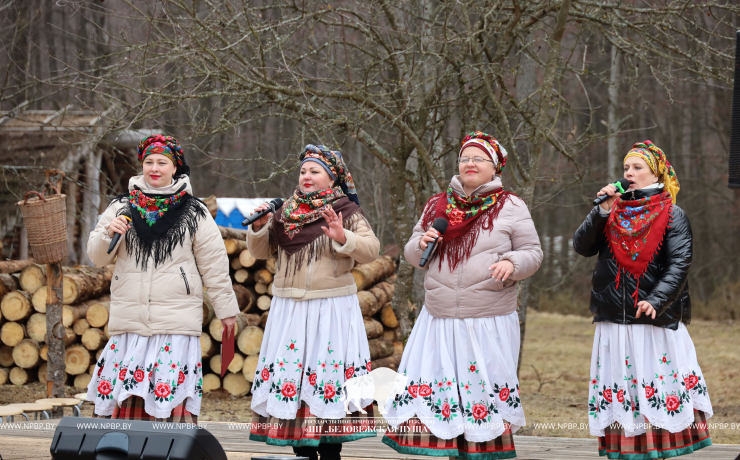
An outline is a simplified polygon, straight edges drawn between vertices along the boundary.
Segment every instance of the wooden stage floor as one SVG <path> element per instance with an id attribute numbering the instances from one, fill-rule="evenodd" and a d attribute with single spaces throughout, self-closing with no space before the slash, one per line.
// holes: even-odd
<path id="1" fill-rule="evenodd" d="M 0 424 L 0 455 L 3 460 L 50 460 L 49 448 L 57 422 L 53 420 L 27 423 Z M 596 439 L 520 436 L 514 435 L 518 459 L 535 460 L 573 460 L 606 458 L 598 456 Z M 247 460 L 254 456 L 269 454 L 292 454 L 290 447 L 274 447 L 248 440 L 248 430 L 244 428 L 234 428 L 234 424 L 219 422 L 201 422 L 199 426 L 204 426 L 220 441 L 230 460 Z M 400 455 L 383 444 L 378 436 L 345 444 L 342 451 L 342 457 L 357 459 L 430 459 L 430 457 Z M 740 453 L 740 445 L 714 445 L 681 458 L 709 460 L 735 460 Z"/>

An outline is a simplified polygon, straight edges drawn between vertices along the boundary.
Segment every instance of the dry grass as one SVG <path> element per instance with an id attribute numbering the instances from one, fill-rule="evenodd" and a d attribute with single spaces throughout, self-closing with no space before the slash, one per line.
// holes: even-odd
<path id="1" fill-rule="evenodd" d="M 523 363 L 520 372 L 520 387 L 528 426 L 520 432 L 538 436 L 589 437 L 587 400 L 590 362 L 595 327 L 590 319 L 579 316 L 532 312 L 528 316 L 527 334 L 524 343 Z M 740 374 L 740 322 L 712 322 L 695 320 L 688 328 L 697 350 L 700 365 L 706 380 L 715 415 L 708 421 L 713 424 L 730 423 L 740 424 L 740 395 L 738 381 Z M 709 427 L 714 443 L 740 443 L 740 429 L 719 429 Z M 534 424 L 552 424 L 570 424 L 571 428 L 546 428 Z"/>
<path id="2" fill-rule="evenodd" d="M 521 370 L 521 391 L 528 425 L 518 433 L 526 435 L 567 437 L 591 437 L 588 430 L 587 402 L 590 360 L 594 329 L 590 319 L 580 316 L 530 312 L 524 348 L 524 360 Z M 737 383 L 740 378 L 740 322 L 712 322 L 694 320 L 689 328 L 709 390 L 715 414 L 710 423 L 740 423 L 740 389 Z M 200 420 L 221 421 L 249 421 L 251 417 L 250 397 L 236 398 L 220 390 L 204 395 Z M 45 397 L 45 387 L 37 383 L 23 387 L 0 386 L 0 404 L 31 401 Z M 714 442 L 740 444 L 740 430 L 709 428 Z M 534 424 L 571 424 L 571 428 L 545 428 Z M 91 416 L 91 405 L 86 404 L 82 416 Z M 72 395 L 82 390 L 67 387 L 67 394 Z"/>

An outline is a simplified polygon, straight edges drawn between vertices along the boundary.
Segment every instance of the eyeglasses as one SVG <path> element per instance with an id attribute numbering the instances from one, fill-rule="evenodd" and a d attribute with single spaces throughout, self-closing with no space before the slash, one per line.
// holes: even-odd
<path id="1" fill-rule="evenodd" d="M 470 157 L 459 157 L 458 159 L 458 163 L 461 164 L 467 164 L 470 160 L 474 161 L 475 164 L 479 164 L 479 165 L 485 162 L 489 162 L 494 163 L 491 160 L 480 157 L 468 158 Z"/>

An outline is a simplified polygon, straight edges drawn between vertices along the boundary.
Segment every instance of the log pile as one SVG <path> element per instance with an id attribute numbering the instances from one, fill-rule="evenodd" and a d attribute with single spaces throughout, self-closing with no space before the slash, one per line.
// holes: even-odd
<path id="1" fill-rule="evenodd" d="M 0 382 L 18 385 L 38 381 L 45 384 L 47 379 L 46 312 L 46 300 L 47 284 L 45 268 L 30 261 L 0 261 L 0 345 Z M 114 266 L 110 265 L 102 268 L 80 266 L 63 268 L 63 316 L 67 384 L 84 389 L 91 378 L 91 364 L 94 364 L 108 338 L 107 329 L 110 284 Z"/>
<path id="2" fill-rule="evenodd" d="M 235 356 L 224 379 L 220 375 L 221 358 L 220 353 L 222 326 L 204 290 L 202 333 L 200 338 L 203 368 L 203 390 L 207 392 L 221 388 L 239 397 L 250 392 L 272 300 L 272 287 L 277 268 L 275 259 L 258 260 L 247 250 L 244 231 L 220 227 L 229 259 L 231 280 L 240 310 L 237 320 Z M 46 382 L 46 283 L 45 270 L 31 261 L 9 261 L 0 266 L 0 384 L 7 382 L 19 385 L 34 381 Z M 64 306 L 62 322 L 65 327 L 65 359 L 68 384 L 84 390 L 90 381 L 95 364 L 108 340 L 109 292 L 113 266 L 101 268 L 78 266 L 63 268 L 63 288 Z M 398 323 L 390 305 L 394 290 L 396 263 L 385 255 L 372 263 L 357 266 L 351 271 L 358 286 L 358 296 L 369 344 L 373 368 L 388 367 L 397 370 L 402 354 L 402 346 L 397 337 Z"/>

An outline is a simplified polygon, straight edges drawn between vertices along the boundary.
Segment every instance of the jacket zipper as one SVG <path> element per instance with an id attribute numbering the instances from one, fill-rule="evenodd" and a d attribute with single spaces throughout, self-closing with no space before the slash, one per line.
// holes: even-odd
<path id="1" fill-rule="evenodd" d="M 623 318 L 623 324 L 626 324 L 626 313 L 625 296 L 626 282 L 626 278 L 625 281 L 622 285 L 622 298 Z"/>
<path id="2" fill-rule="evenodd" d="M 313 260 L 311 260 L 311 261 L 309 264 L 307 276 L 306 285 L 306 294 L 310 289 L 311 274 L 312 270 Z"/>
<path id="3" fill-rule="evenodd" d="M 459 264 L 458 269 L 458 277 L 456 289 L 456 309 L 455 318 L 459 318 L 460 296 L 460 291 L 461 275 L 463 268 L 462 269 L 462 264 Z"/>
<path id="4" fill-rule="evenodd" d="M 184 281 L 188 295 L 190 295 L 190 289 L 188 281 L 185 273 L 183 268 L 181 267 L 180 266 L 181 275 Z"/>

